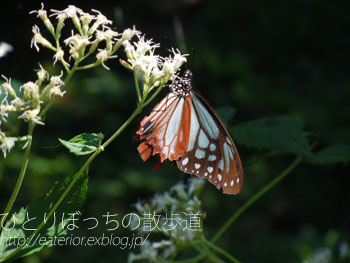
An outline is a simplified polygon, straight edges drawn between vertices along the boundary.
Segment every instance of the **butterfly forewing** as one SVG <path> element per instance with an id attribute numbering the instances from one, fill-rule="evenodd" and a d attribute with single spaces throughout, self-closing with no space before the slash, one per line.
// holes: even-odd
<path id="1" fill-rule="evenodd" d="M 186 173 L 192 174 L 196 176 L 206 178 L 218 188 L 223 188 L 223 193 L 234 194 L 239 193 L 242 187 L 243 179 L 243 172 L 240 158 L 231 137 L 215 112 L 204 98 L 197 92 L 191 92 L 192 103 L 191 112 L 191 126 L 189 147 L 184 156 L 177 161 L 177 166 Z"/>
<path id="2" fill-rule="evenodd" d="M 190 129 L 190 106 L 185 98 L 179 98 L 171 92 L 167 97 L 162 100 L 154 109 L 151 114 L 142 120 L 137 135 L 139 135 L 139 139 L 144 141 L 139 145 L 138 150 L 143 160 L 146 161 L 151 155 L 159 154 L 162 163 L 166 159 L 172 160 L 177 160 L 182 156 L 183 156 L 188 146 L 188 133 Z"/>

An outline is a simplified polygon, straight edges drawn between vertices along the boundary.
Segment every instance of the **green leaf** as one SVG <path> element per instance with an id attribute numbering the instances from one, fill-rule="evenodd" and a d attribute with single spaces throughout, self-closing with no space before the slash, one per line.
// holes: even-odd
<path id="1" fill-rule="evenodd" d="M 217 113 L 224 124 L 227 125 L 232 118 L 236 112 L 237 111 L 233 108 L 228 106 L 223 106 L 225 107 L 221 107 L 216 110 Z"/>
<path id="2" fill-rule="evenodd" d="M 70 150 L 70 152 L 74 154 L 79 156 L 82 155 L 87 155 L 93 153 L 99 147 L 100 147 L 102 141 L 104 137 L 102 133 L 97 134 L 95 133 L 85 133 L 78 135 L 68 141 L 59 138 L 60 143 Z"/>
<path id="3" fill-rule="evenodd" d="M 319 163 L 324 164 L 341 163 L 345 163 L 345 164 L 349 163 L 350 159 L 350 144 L 348 143 L 344 143 L 342 144 L 335 144 L 327 147 L 316 153 L 317 158 L 318 156 Z"/>
<path id="4" fill-rule="evenodd" d="M 1 233 L 0 240 L 0 259 L 5 257 L 12 253 L 19 245 L 29 238 L 29 237 L 38 227 L 61 196 L 68 186 L 73 181 L 74 176 L 68 176 L 61 182 L 56 182 L 50 191 L 42 196 L 37 200 L 32 202 L 25 208 L 21 208 L 20 211 L 10 214 L 4 228 Z M 67 224 L 71 223 L 72 213 L 78 212 L 85 200 L 88 186 L 88 169 L 82 175 L 63 204 L 46 223 L 45 227 L 18 253 L 16 254 L 14 258 L 24 257 L 39 251 L 45 248 L 53 246 L 56 238 L 57 245 L 57 238 L 68 234 Z"/>
<path id="5" fill-rule="evenodd" d="M 242 123 L 233 127 L 232 132 L 234 138 L 238 143 L 261 150 L 268 150 L 283 153 L 291 153 L 303 156 L 309 159 L 315 159 L 315 157 L 311 151 L 308 142 L 306 134 L 303 130 L 300 123 L 292 118 L 284 116 L 278 116 L 278 117 L 258 119 Z"/>

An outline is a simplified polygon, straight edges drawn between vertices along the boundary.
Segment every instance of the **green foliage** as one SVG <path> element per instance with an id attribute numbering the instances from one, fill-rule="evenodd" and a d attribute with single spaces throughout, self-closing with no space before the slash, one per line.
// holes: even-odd
<path id="1" fill-rule="evenodd" d="M 217 113 L 224 124 L 226 126 L 233 117 L 236 112 L 236 109 L 233 108 L 228 106 L 224 106 L 217 109 Z"/>
<path id="2" fill-rule="evenodd" d="M 291 153 L 309 158 L 314 158 L 309 146 L 307 137 L 299 122 L 298 122 L 292 118 L 284 116 L 278 116 L 278 117 L 258 119 L 241 123 L 237 125 L 232 129 L 232 133 L 236 141 L 241 144 L 260 150 L 265 150 L 281 153 Z"/>
<path id="3" fill-rule="evenodd" d="M 97 150 L 101 145 L 103 138 L 104 137 L 102 133 L 85 133 L 78 135 L 68 141 L 59 138 L 59 140 L 63 146 L 65 146 L 72 153 L 79 156 L 82 155 L 87 155 Z"/>
<path id="4" fill-rule="evenodd" d="M 350 144 L 342 143 L 337 144 L 331 145 L 323 149 L 316 153 L 316 157 L 317 156 L 320 163 L 323 164 L 341 163 L 348 164 L 350 160 Z"/>
<path id="5" fill-rule="evenodd" d="M 49 192 L 43 195 L 37 200 L 32 202 L 26 207 L 17 212 L 10 216 L 0 236 L 0 240 L 2 240 L 0 254 L 0 259 L 5 257 L 12 253 L 16 248 L 27 240 L 29 240 L 28 245 L 23 248 L 16 256 L 17 258 L 27 256 L 48 247 L 53 246 L 54 238 L 66 235 L 68 234 L 66 227 L 73 213 L 77 212 L 81 207 L 85 200 L 88 186 L 88 170 L 86 170 L 77 183 L 75 188 L 67 198 L 67 200 L 51 218 L 47 221 L 47 216 L 49 212 L 66 189 L 73 179 L 74 176 L 68 176 L 61 182 L 56 182 Z M 43 220 L 46 221 L 44 226 L 38 234 L 32 238 L 30 237 L 39 226 Z M 40 240 L 45 240 L 45 242 L 41 242 Z M 7 240 L 12 242 L 4 242 Z"/>

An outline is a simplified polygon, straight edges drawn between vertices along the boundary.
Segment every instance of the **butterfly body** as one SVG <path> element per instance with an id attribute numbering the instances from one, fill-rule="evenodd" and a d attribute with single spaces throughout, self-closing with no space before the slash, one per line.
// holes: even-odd
<path id="1" fill-rule="evenodd" d="M 175 79 L 170 86 L 171 91 L 153 110 L 151 114 L 143 119 L 137 132 L 139 139 L 144 141 L 137 147 L 141 157 L 145 161 L 153 155 L 159 154 L 161 164 L 165 160 L 176 161 L 178 168 L 184 172 L 192 175 L 198 177 L 206 178 L 219 189 L 222 188 L 224 193 L 231 194 L 236 194 L 241 191 L 243 180 L 243 171 L 241 161 L 235 145 L 229 133 L 218 116 L 213 109 L 200 93 L 192 88 L 191 79 L 193 74 L 187 70 L 184 77 Z"/>

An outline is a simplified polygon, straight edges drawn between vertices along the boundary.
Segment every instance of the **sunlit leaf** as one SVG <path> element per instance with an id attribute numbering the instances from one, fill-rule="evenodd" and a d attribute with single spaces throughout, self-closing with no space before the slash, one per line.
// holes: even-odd
<path id="1" fill-rule="evenodd" d="M 60 143 L 70 150 L 70 152 L 76 155 L 86 155 L 96 151 L 97 148 L 100 147 L 102 140 L 104 136 L 100 132 L 99 134 L 93 133 L 85 133 L 78 135 L 68 141 L 59 138 Z"/>

